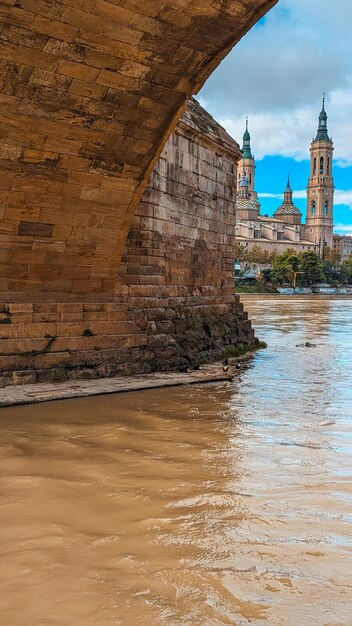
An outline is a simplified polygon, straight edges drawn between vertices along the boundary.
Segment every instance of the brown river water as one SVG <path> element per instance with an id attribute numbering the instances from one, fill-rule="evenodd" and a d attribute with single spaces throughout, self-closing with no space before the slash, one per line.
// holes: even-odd
<path id="1" fill-rule="evenodd" d="M 245 299 L 259 336 L 269 344 L 233 382 L 153 390 L 0 409 L 0 588 L 0 626 L 193 626 L 240 625 L 331 626 L 352 625 L 352 489 L 351 485 L 352 415 L 352 298 L 257 297 Z M 304 347 L 306 340 L 315 346 Z"/>

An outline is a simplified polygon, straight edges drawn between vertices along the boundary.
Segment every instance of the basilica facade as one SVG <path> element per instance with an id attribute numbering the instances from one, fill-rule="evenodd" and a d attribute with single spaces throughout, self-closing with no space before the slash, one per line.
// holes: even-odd
<path id="1" fill-rule="evenodd" d="M 293 194 L 289 178 L 284 191 L 284 201 L 275 211 L 273 217 L 261 214 L 261 207 L 255 187 L 255 161 L 251 147 L 251 139 L 248 128 L 248 120 L 243 138 L 242 158 L 238 165 L 238 185 L 236 209 L 236 241 L 249 249 L 256 245 L 269 252 L 275 251 L 280 253 L 289 248 L 294 249 L 298 253 L 302 251 L 312 250 L 323 256 L 326 248 L 333 249 L 333 213 L 334 185 L 332 175 L 333 143 L 328 134 L 327 123 L 327 115 L 325 109 L 325 98 L 319 117 L 319 123 L 317 133 L 311 144 L 310 153 L 310 177 L 308 182 L 307 191 L 306 221 L 302 224 L 302 212 L 294 205 Z"/>

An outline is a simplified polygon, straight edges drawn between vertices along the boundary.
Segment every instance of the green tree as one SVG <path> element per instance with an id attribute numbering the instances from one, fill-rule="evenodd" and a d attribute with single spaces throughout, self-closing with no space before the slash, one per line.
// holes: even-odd
<path id="1" fill-rule="evenodd" d="M 328 247 L 327 246 L 324 250 L 324 260 L 329 261 L 334 265 L 337 265 L 341 260 L 341 256 L 339 252 Z"/>
<path id="2" fill-rule="evenodd" d="M 294 273 L 299 270 L 300 262 L 299 258 L 291 248 L 280 254 L 276 255 L 273 261 L 272 281 L 276 284 L 281 285 L 285 283 L 292 283 L 293 281 Z"/>
<path id="3" fill-rule="evenodd" d="M 352 283 L 352 259 L 351 257 L 347 260 L 346 260 L 340 265 L 341 279 L 342 284 L 346 284 L 351 285 Z"/>
<path id="4" fill-rule="evenodd" d="M 243 245 L 239 243 L 236 243 L 234 247 L 234 258 L 241 262 L 242 261 L 247 261 L 248 259 L 248 252 L 247 248 Z"/>
<path id="5" fill-rule="evenodd" d="M 264 250 L 258 245 L 254 245 L 249 249 L 248 254 L 248 261 L 252 263 L 261 263 L 263 262 L 264 254 Z"/>
<path id="6" fill-rule="evenodd" d="M 268 263 L 273 264 L 274 259 L 275 259 L 278 254 L 277 250 L 275 249 L 269 253 Z"/>
<path id="7" fill-rule="evenodd" d="M 338 286 L 341 282 L 341 270 L 339 265 L 333 263 L 329 260 L 323 260 L 323 272 L 327 283 L 328 283 L 332 286 Z"/>
<path id="8" fill-rule="evenodd" d="M 266 268 L 261 271 L 261 282 L 265 283 L 263 284 L 268 284 L 272 282 L 272 276 L 273 272 L 271 268 Z"/>
<path id="9" fill-rule="evenodd" d="M 300 277 L 300 283 L 305 286 L 311 286 L 324 280 L 323 263 L 320 257 L 312 251 L 303 251 L 299 256 L 299 271 L 301 272 Z"/>

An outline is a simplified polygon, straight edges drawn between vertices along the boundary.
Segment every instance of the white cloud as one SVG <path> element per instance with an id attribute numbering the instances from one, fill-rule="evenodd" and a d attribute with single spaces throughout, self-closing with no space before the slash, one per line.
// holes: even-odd
<path id="1" fill-rule="evenodd" d="M 335 224 L 334 227 L 334 232 L 338 234 L 351 235 L 352 235 L 352 224 Z"/>
<path id="2" fill-rule="evenodd" d="M 258 196 L 261 198 L 276 198 L 281 199 L 283 198 L 283 194 L 270 193 L 264 192 L 258 192 Z M 305 199 L 307 196 L 307 191 L 305 190 L 297 190 L 299 191 L 294 191 L 293 194 L 295 199 Z"/>
<path id="3" fill-rule="evenodd" d="M 336 205 L 345 205 L 352 209 L 352 190 L 335 190 L 335 194 L 334 203 Z"/>
<path id="4" fill-rule="evenodd" d="M 352 211 L 352 190 L 342 190 L 336 189 L 334 195 L 334 206 L 343 205 L 348 206 Z M 279 199 L 283 198 L 283 194 L 270 193 L 266 192 L 258 192 L 259 198 L 275 198 Z M 307 195 L 307 191 L 305 190 L 299 190 L 293 191 L 293 199 L 306 199 Z"/>
<path id="5" fill-rule="evenodd" d="M 250 115 L 250 127 L 254 151 L 259 159 L 266 155 L 281 155 L 299 160 L 306 159 L 310 142 L 316 131 L 322 92 L 327 92 L 327 109 L 329 117 L 329 132 L 333 136 L 335 147 L 335 158 L 340 166 L 345 167 L 352 164 L 352 121 L 351 117 L 352 99 L 352 76 L 351 72 L 352 42 L 350 35 L 350 25 L 352 21 L 352 0 L 335 0 L 332 4 L 322 0 L 282 0 L 265 18 L 264 24 L 259 25 L 244 38 L 210 78 L 200 94 L 201 103 L 218 119 L 237 140 L 242 137 L 246 114 Z"/>
<path id="6" fill-rule="evenodd" d="M 282 194 L 268 193 L 262 192 L 264 193 L 258 193 L 258 197 L 263 198 L 275 198 L 279 199 L 283 197 L 283 195 Z"/>
<path id="7" fill-rule="evenodd" d="M 265 113 L 256 113 L 250 116 L 249 123 L 250 131 L 252 139 L 252 148 L 255 153 L 255 157 L 259 160 L 267 156 L 279 155 L 286 157 L 291 157 L 297 160 L 304 160 L 309 158 L 308 148 L 315 132 L 317 127 L 317 112 L 307 107 L 289 113 L 283 113 L 279 115 L 267 112 Z M 235 119 L 229 117 L 219 119 L 220 124 L 226 128 L 230 135 L 237 139 L 242 137 L 245 125 L 245 116 Z"/>

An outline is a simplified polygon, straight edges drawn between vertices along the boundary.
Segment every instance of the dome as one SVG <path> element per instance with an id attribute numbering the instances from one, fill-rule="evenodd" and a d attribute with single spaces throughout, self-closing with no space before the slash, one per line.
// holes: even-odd
<path id="1" fill-rule="evenodd" d="M 274 214 L 275 216 L 280 215 L 297 215 L 302 216 L 302 214 L 300 210 L 296 206 L 292 204 L 287 205 L 286 206 L 284 202 L 275 212 Z"/>
<path id="2" fill-rule="evenodd" d="M 237 200 L 236 204 L 236 208 L 237 210 L 246 211 L 256 211 L 258 214 L 260 209 L 260 204 L 257 199 L 250 198 L 246 198 L 238 197 Z"/>

